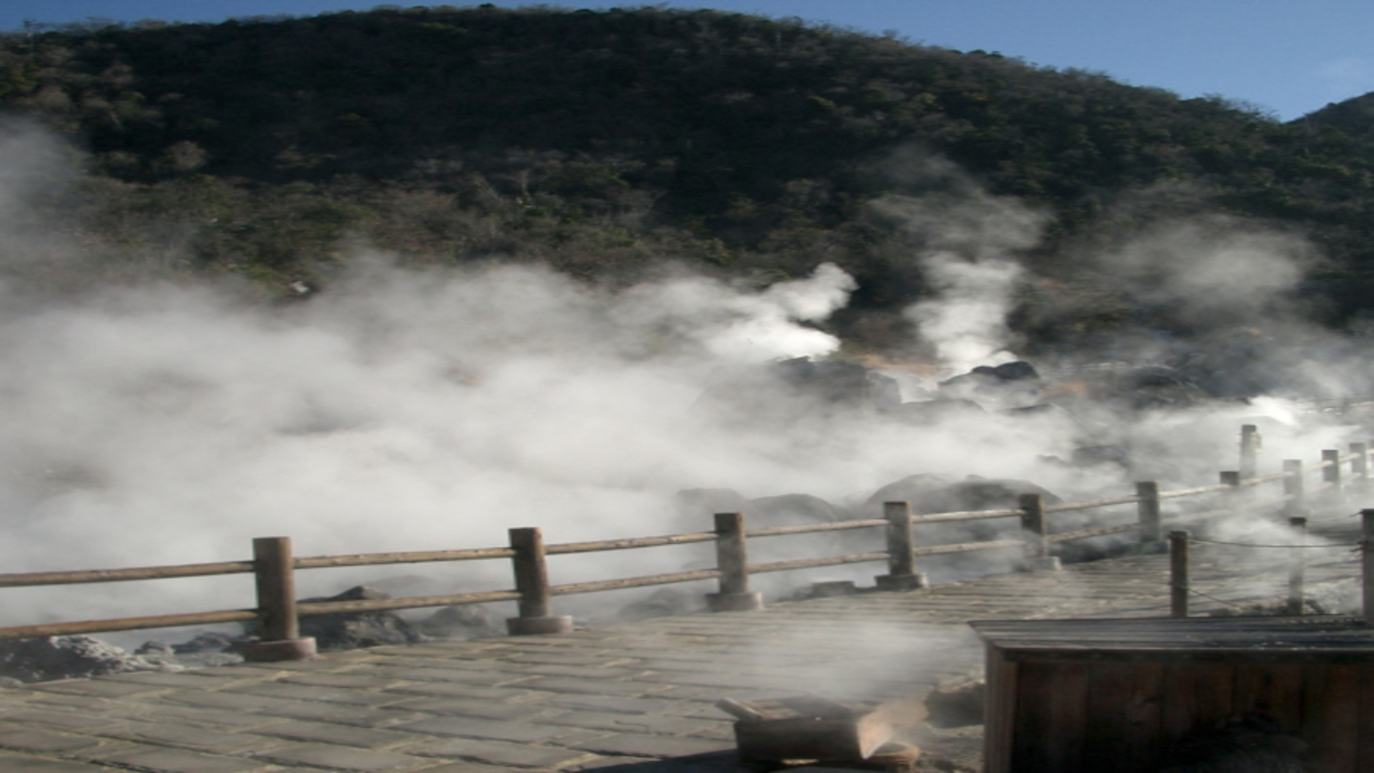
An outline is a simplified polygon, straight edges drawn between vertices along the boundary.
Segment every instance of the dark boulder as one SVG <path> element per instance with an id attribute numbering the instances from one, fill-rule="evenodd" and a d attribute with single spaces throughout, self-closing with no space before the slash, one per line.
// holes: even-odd
<path id="1" fill-rule="evenodd" d="M 442 608 L 418 624 L 419 632 L 428 637 L 442 639 L 469 639 L 499 636 L 505 634 L 505 626 L 491 611 L 484 607 L 476 605 L 459 605 Z"/>
<path id="2" fill-rule="evenodd" d="M 871 516 L 881 513 L 883 503 L 891 501 L 905 501 L 910 503 L 917 514 L 1017 508 L 1021 494 L 1039 493 L 1048 505 L 1062 501 L 1057 495 L 1028 481 L 1009 479 L 991 479 L 972 475 L 961 481 L 955 481 L 946 476 L 926 473 L 908 476 L 878 489 L 863 505 L 865 513 Z"/>
<path id="3" fill-rule="evenodd" d="M 382 645 L 415 643 L 423 640 L 423 635 L 401 617 L 390 611 L 310 615 L 301 619 L 300 629 L 302 637 L 314 637 L 319 651 L 335 651 Z M 389 595 L 365 586 L 355 586 L 335 596 L 303 599 L 309 603 L 390 598 Z"/>
<path id="4" fill-rule="evenodd" d="M 145 670 L 157 670 L 158 666 L 117 646 L 86 636 L 61 636 L 14 641 L 0 642 L 0 675 L 21 682 L 33 682 L 75 678 L 87 678 L 122 672 Z"/>
<path id="5" fill-rule="evenodd" d="M 965 374 L 940 382 L 938 389 L 942 398 L 952 400 L 971 400 L 986 408 L 994 410 L 1006 410 L 1036 405 L 1042 400 L 1042 383 L 1038 373 L 1029 363 L 1018 361 L 995 366 L 980 366 Z"/>

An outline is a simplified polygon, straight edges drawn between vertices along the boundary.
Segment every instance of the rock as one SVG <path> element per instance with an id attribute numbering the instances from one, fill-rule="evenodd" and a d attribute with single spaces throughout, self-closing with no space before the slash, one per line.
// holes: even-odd
<path id="1" fill-rule="evenodd" d="M 407 622 L 393 612 L 381 611 L 308 616 L 301 619 L 300 629 L 302 637 L 315 637 L 319 651 L 335 651 L 390 644 L 418 643 L 425 638 Z M 390 596 L 365 586 L 356 586 L 333 597 L 304 599 L 305 602 L 347 601 L 386 598 Z"/>
<path id="2" fill-rule="evenodd" d="M 87 678 L 109 674 L 143 670 L 157 670 L 157 666 L 114 645 L 86 636 L 62 636 L 14 641 L 0 642 L 0 675 L 23 682 L 33 682 L 73 678 Z"/>
<path id="3" fill-rule="evenodd" d="M 175 652 L 173 646 L 159 641 L 147 641 L 141 645 L 136 649 L 134 654 L 141 656 L 172 656 Z"/>
<path id="4" fill-rule="evenodd" d="M 211 633 L 202 633 L 183 643 L 172 645 L 172 650 L 177 654 L 223 652 L 229 650 L 235 642 L 229 637 L 221 634 Z"/>
<path id="5" fill-rule="evenodd" d="M 932 474 L 915 474 L 886 485 L 869 497 L 862 507 L 869 518 L 881 516 L 883 503 L 891 501 L 908 501 L 917 514 L 1015 508 L 1019 506 L 1019 495 L 1035 493 L 1041 494 L 1046 504 L 1060 503 L 1062 499 L 1049 491 L 1027 481 L 1011 479 L 990 479 L 972 475 L 961 481 L 954 481 L 945 476 Z"/>
<path id="6" fill-rule="evenodd" d="M 1041 379 L 1033 366 L 1026 362 L 1016 361 L 992 367 L 980 365 L 968 373 L 943 381 L 938 386 L 939 392 L 945 399 L 960 400 L 971 400 L 988 409 L 1001 410 L 1021 408 L 1037 404 L 1042 400 Z"/>
<path id="7" fill-rule="evenodd" d="M 504 626 L 492 612 L 485 607 L 476 605 L 456 605 L 442 608 L 418 624 L 417 628 L 424 636 L 443 639 L 469 639 L 499 636 L 505 633 Z"/>

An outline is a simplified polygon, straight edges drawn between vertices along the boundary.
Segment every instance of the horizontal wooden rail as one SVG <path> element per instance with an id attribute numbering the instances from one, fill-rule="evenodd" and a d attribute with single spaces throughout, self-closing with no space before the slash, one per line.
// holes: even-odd
<path id="1" fill-rule="evenodd" d="M 915 548 L 914 553 L 922 556 L 948 554 L 996 549 L 1019 548 L 1024 547 L 1024 542 L 1019 539 L 1011 539 L 1007 540 L 998 540 L 928 546 Z"/>
<path id="2" fill-rule="evenodd" d="M 551 586 L 549 591 L 554 595 L 565 595 L 642 587 L 716 579 L 722 575 L 719 569 L 706 569 L 673 573 Z"/>
<path id="3" fill-rule="evenodd" d="M 1245 479 L 1240 482 L 1240 486 L 1249 486 L 1286 479 L 1294 476 L 1291 472 L 1281 472 L 1261 476 L 1257 476 Z"/>
<path id="4" fill-rule="evenodd" d="M 11 640 L 129 630 L 153 629 L 157 628 L 255 621 L 258 615 L 256 610 L 226 610 L 220 611 L 135 617 L 125 618 L 5 627 L 0 629 L 0 640 Z"/>
<path id="5" fill-rule="evenodd" d="M 1043 509 L 1045 513 L 1063 512 L 1136 503 L 1141 502 L 1141 497 L 1136 495 L 1094 500 L 1079 502 L 1045 505 Z M 1165 493 L 1161 492 L 1158 498 L 1165 498 Z"/>
<path id="6" fill-rule="evenodd" d="M 888 522 L 883 519 L 865 519 L 859 520 L 830 522 L 769 527 L 750 529 L 746 532 L 748 537 L 760 537 L 840 531 L 886 526 Z"/>
<path id="7" fill-rule="evenodd" d="M 1233 490 L 1232 486 L 1225 484 L 1213 484 L 1213 485 L 1163 492 L 1159 492 L 1159 498 L 1163 499 L 1178 498 L 1192 496 L 1196 496 L 1204 494 L 1225 492 Z"/>
<path id="8" fill-rule="evenodd" d="M 0 587 L 21 587 L 113 582 L 249 573 L 254 572 L 254 563 L 250 561 L 225 562 L 102 570 L 66 571 L 0 574 Z"/>
<path id="9" fill-rule="evenodd" d="M 705 542 L 716 540 L 715 532 L 699 532 L 693 533 L 603 541 L 554 544 L 546 546 L 545 551 L 547 555 L 610 551 L 615 550 Z"/>
<path id="10" fill-rule="evenodd" d="M 298 557 L 294 559 L 294 568 L 301 569 L 327 568 L 433 562 L 444 562 L 509 558 L 515 555 L 514 551 L 508 548 L 482 548 L 478 549 L 375 553 L 330 556 Z"/>
<path id="11" fill-rule="evenodd" d="M 913 523 L 925 523 L 946 522 L 967 521 L 1020 516 L 1022 511 L 1018 509 L 1003 509 L 999 510 L 971 511 L 959 511 L 944 513 L 913 516 Z"/>
<path id="12" fill-rule="evenodd" d="M 888 557 L 888 552 L 873 552 L 800 559 L 796 559 L 748 565 L 749 574 L 764 573 L 849 564 L 879 561 L 886 561 Z"/>
<path id="13" fill-rule="evenodd" d="M 298 602 L 297 607 L 298 613 L 301 617 L 334 614 L 370 612 L 442 606 L 452 606 L 516 600 L 520 597 L 518 591 L 508 590 L 434 596 L 367 599 L 320 602 Z"/>

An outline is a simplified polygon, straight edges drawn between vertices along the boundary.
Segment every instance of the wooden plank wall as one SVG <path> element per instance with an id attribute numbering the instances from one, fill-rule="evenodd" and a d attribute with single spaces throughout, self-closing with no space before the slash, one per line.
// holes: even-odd
<path id="1" fill-rule="evenodd" d="M 1319 664 L 1180 662 L 1021 658 L 1011 662 L 997 648 L 990 648 L 985 771 L 989 773 L 1147 773 L 1161 769 L 1178 740 L 1192 732 L 1208 729 L 1247 712 L 1259 712 L 1276 721 L 1284 733 L 1298 737 L 1310 746 L 1310 757 L 1324 773 L 1374 773 L 1374 664 L 1349 665 Z"/>

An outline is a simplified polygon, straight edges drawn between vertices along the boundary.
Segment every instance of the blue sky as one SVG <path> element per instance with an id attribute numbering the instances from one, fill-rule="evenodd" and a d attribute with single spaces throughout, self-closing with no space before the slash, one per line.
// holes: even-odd
<path id="1" fill-rule="evenodd" d="M 719 0 L 713 3 L 669 2 L 663 5 L 682 8 L 707 7 L 821 22 L 878 33 L 889 29 L 912 41 L 961 50 L 983 49 L 1057 68 L 1075 67 L 1102 72 L 1130 84 L 1165 88 L 1186 97 L 1215 94 L 1250 103 L 1287 120 L 1374 89 L 1374 0 L 971 0 Z M 5 0 L 0 5 L 0 30 L 18 30 L 25 20 L 63 23 L 98 18 L 118 20 L 219 21 L 229 17 L 280 14 L 311 15 L 335 10 L 372 8 L 377 2 L 350 3 L 343 0 L 229 0 L 210 3 L 181 0 Z M 565 4 L 569 7 L 608 7 L 613 4 Z M 527 3 L 497 0 L 496 5 L 517 6 Z"/>

